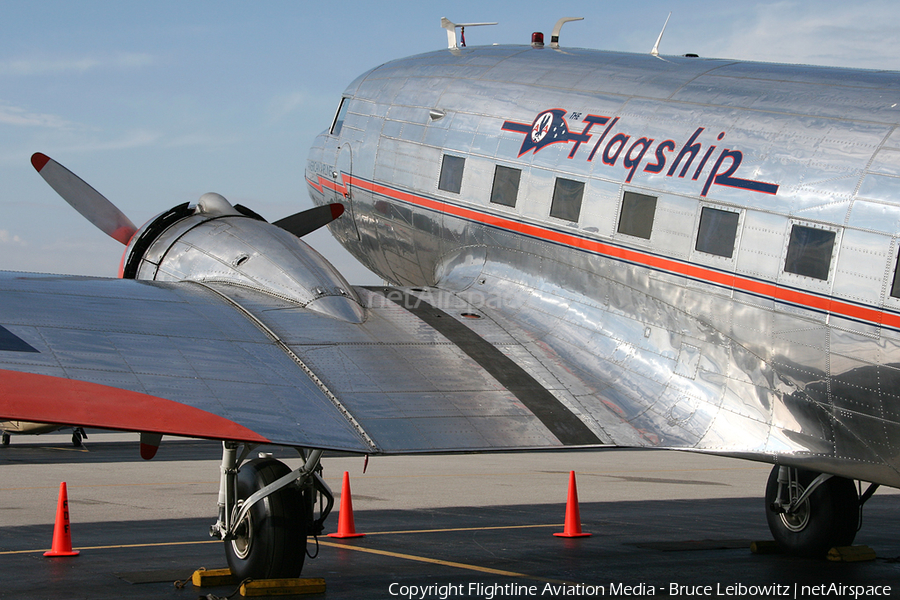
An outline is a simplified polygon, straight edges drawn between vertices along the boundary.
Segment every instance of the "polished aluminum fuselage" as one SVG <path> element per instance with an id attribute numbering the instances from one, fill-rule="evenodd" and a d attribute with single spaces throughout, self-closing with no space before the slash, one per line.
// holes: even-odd
<path id="1" fill-rule="evenodd" d="M 490 47 L 436 52 L 392 62 L 364 74 L 347 88 L 341 127 L 321 134 L 310 153 L 305 174 L 314 203 L 344 202 L 348 213 L 329 227 L 344 246 L 373 271 L 394 284 L 449 290 L 493 316 L 523 329 L 565 381 L 565 400 L 575 413 L 589 416 L 601 439 L 617 445 L 685 448 L 799 465 L 865 480 L 900 486 L 900 298 L 891 296 L 900 227 L 900 75 L 893 73 L 525 47 Z M 794 225 L 835 234 L 825 278 L 800 275 L 784 269 Z M 732 257 L 698 251 L 697 239 L 703 207 L 738 213 Z M 620 215 L 626 191 L 657 198 L 650 238 L 622 233 Z M 577 219 L 550 216 L 556 178 L 584 183 Z M 515 207 L 490 202 L 496 165 L 521 170 Z M 444 154 L 466 159 L 459 192 L 442 190 L 439 181 Z"/>

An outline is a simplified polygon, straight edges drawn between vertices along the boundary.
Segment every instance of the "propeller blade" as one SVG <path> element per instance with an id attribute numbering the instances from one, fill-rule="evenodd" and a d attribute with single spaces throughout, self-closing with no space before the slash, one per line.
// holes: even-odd
<path id="1" fill-rule="evenodd" d="M 49 185 L 67 202 L 84 217 L 105 233 L 126 246 L 138 228 L 113 204 L 88 184 L 56 161 L 41 153 L 34 153 L 31 158 L 33 166 Z"/>
<path id="2" fill-rule="evenodd" d="M 293 234 L 299 238 L 318 229 L 323 226 L 328 224 L 342 215 L 344 211 L 344 207 L 340 202 L 315 207 L 289 216 L 274 222 L 273 224 Z"/>

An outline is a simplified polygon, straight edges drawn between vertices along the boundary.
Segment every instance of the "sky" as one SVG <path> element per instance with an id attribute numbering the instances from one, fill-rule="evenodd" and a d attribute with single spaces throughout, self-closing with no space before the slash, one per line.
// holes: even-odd
<path id="1" fill-rule="evenodd" d="M 900 41 L 894 25 L 900 20 L 900 4 L 896 0 L 744 2 L 707 1 L 558 2 L 414 1 L 226 1 L 82 2 L 0 0 L 0 270 L 115 276 L 123 247 L 88 223 L 51 190 L 30 165 L 30 155 L 39 150 L 67 166 L 112 201 L 138 226 L 162 211 L 212 191 L 251 208 L 272 221 L 312 206 L 303 181 L 304 160 L 316 135 L 329 126 L 343 90 L 360 73 L 395 58 L 446 48 L 446 33 L 439 27 L 442 15 L 456 22 L 499 21 L 498 26 L 468 29 L 467 44 L 529 43 L 532 30 L 549 33 L 559 17 L 582 17 L 586 20 L 564 26 L 562 46 L 649 53 L 669 11 L 673 13 L 660 47 L 660 54 L 696 53 L 705 57 L 900 70 Z M 337 266 L 352 284 L 373 284 L 381 281 L 355 262 L 324 229 L 304 238 Z"/>

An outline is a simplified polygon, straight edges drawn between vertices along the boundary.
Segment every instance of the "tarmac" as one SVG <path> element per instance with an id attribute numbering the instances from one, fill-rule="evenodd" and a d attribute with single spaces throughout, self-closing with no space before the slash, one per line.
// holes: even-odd
<path id="1" fill-rule="evenodd" d="M 649 597 L 686 598 L 857 598 L 900 597 L 900 490 L 882 489 L 865 505 L 863 526 L 855 541 L 875 549 L 876 560 L 848 563 L 749 552 L 751 541 L 770 540 L 761 498 L 771 465 L 692 453 L 617 449 L 604 451 L 388 457 L 332 457 L 323 459 L 326 480 L 338 496 L 344 471 L 350 473 L 355 529 L 366 536 L 345 541 L 326 537 L 309 541 L 304 577 L 324 578 L 327 592 L 304 597 L 333 599 L 386 598 L 444 599 Z M 137 435 L 91 431 L 82 449 L 72 447 L 70 433 L 14 437 L 10 446 L 0 448 L 0 599 L 125 599 L 226 597 L 236 591 L 234 585 L 206 588 L 172 585 L 200 568 L 212 569 L 226 566 L 221 542 L 208 537 L 208 527 L 215 519 L 221 446 L 214 442 L 165 438 L 155 460 L 140 459 Z M 72 542 L 80 556 L 48 559 L 42 555 L 51 546 L 59 483 L 67 482 Z M 563 531 L 569 474 L 576 471 L 581 525 L 588 538 L 560 538 L 551 534 Z M 259 448 L 296 465 L 293 452 L 283 448 Z M 339 498 L 325 531 L 337 529 Z"/>

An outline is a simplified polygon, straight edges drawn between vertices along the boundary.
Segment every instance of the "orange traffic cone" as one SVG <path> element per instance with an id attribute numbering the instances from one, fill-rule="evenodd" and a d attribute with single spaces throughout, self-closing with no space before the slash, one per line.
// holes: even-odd
<path id="1" fill-rule="evenodd" d="M 568 494 L 564 528 L 564 532 L 560 533 L 553 533 L 554 536 L 570 538 L 577 537 L 587 537 L 591 535 L 590 533 L 583 533 L 581 529 L 580 515 L 574 471 L 570 471 Z"/>
<path id="2" fill-rule="evenodd" d="M 63 556 L 76 556 L 80 552 L 72 550 L 66 483 L 61 481 L 51 550 L 44 553 L 44 556 L 56 557 Z"/>
<path id="3" fill-rule="evenodd" d="M 351 494 L 349 480 L 349 473 L 345 471 L 343 476 L 340 508 L 339 513 L 338 532 L 329 534 L 328 537 L 339 538 L 350 538 L 361 537 L 366 534 L 355 533 Z"/>

